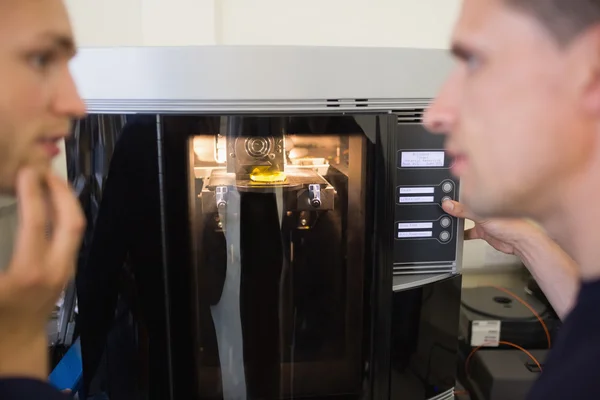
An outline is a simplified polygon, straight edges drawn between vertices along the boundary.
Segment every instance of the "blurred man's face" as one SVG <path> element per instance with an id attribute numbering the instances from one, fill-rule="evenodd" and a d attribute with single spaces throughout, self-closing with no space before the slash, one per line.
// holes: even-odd
<path id="1" fill-rule="evenodd" d="M 544 219 L 559 195 L 570 188 L 575 180 L 590 167 L 590 161 L 598 151 L 598 107 L 594 103 L 598 88 L 592 75 L 599 72 L 596 54 L 591 55 L 584 50 L 588 38 L 578 38 L 562 48 L 536 18 L 508 6 L 503 0 L 464 0 L 462 11 L 453 36 L 453 51 L 458 59 L 458 64 L 425 117 L 426 128 L 447 135 L 447 150 L 457 158 L 452 172 L 461 178 L 463 200 L 475 212 L 482 216 L 528 216 Z"/>
<path id="2" fill-rule="evenodd" d="M 85 108 L 77 92 L 67 64 L 74 54 L 74 41 L 67 12 L 61 0 L 0 0 L 0 193 L 14 193 L 16 173 L 24 166 L 33 166 L 42 170 L 50 168 L 52 159 L 57 155 L 59 142 L 69 134 L 71 118 L 78 118 L 84 116 Z"/>

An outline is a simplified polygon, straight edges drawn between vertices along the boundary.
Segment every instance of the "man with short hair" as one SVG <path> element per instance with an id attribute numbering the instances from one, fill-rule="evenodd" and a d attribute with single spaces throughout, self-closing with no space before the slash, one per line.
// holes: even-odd
<path id="1" fill-rule="evenodd" d="M 539 223 L 577 261 L 580 288 L 574 306 L 568 314 L 539 379 L 530 394 L 530 399 L 579 399 L 596 397 L 600 370 L 597 363 L 600 358 L 600 320 L 596 317 L 600 304 L 600 175 L 600 0 L 464 0 L 460 16 L 453 35 L 452 51 L 459 61 L 426 115 L 426 126 L 432 131 L 447 135 L 447 150 L 454 158 L 453 173 L 461 178 L 462 198 L 467 207 L 480 217 L 530 217 Z"/>
<path id="2" fill-rule="evenodd" d="M 61 0 L 0 0 L 0 193 L 16 195 L 19 203 L 19 227 L 13 256 L 8 266 L 0 266 L 0 326 L 0 398 L 4 400 L 17 399 L 61 399 L 65 397 L 46 383 L 48 375 L 48 346 L 45 326 L 63 287 L 72 277 L 85 223 L 79 204 L 66 183 L 54 175 L 51 169 L 51 161 L 59 152 L 59 144 L 69 133 L 71 120 L 85 115 L 85 107 L 77 92 L 67 64 L 75 52 L 74 40 L 66 10 Z"/>

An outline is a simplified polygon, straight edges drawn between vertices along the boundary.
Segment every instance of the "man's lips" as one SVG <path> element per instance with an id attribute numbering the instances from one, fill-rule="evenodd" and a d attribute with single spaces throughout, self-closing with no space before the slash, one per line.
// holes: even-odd
<path id="1" fill-rule="evenodd" d="M 48 157 L 53 158 L 60 154 L 60 149 L 59 145 L 60 141 L 65 137 L 61 135 L 62 136 L 57 136 L 53 137 L 38 139 L 37 143 L 41 146 Z"/>
<path id="2" fill-rule="evenodd" d="M 452 161 L 451 166 L 451 171 L 454 175 L 459 176 L 463 173 L 466 167 L 467 162 L 468 158 L 467 158 L 466 154 L 453 150 L 447 150 L 447 154 L 451 157 Z"/>

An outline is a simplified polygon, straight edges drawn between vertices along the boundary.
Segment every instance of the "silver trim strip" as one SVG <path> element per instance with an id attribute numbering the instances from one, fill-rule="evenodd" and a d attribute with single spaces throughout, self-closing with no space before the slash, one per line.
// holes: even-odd
<path id="1" fill-rule="evenodd" d="M 411 109 L 417 107 L 426 107 L 432 99 L 370 99 L 365 101 L 331 102 L 324 100 L 305 101 L 301 100 L 246 101 L 240 100 L 223 101 L 181 100 L 145 100 L 131 99 L 127 100 L 117 99 L 86 99 L 86 105 L 89 113 L 154 113 L 158 114 L 190 112 L 195 113 L 255 113 L 276 112 L 280 113 L 291 112 L 323 112 L 338 113 L 342 112 L 363 113 L 383 112 L 388 113 L 394 110 Z"/>
<path id="2" fill-rule="evenodd" d="M 393 285 L 392 287 L 394 292 L 402 291 L 419 287 L 423 286 L 443 280 L 458 275 L 457 273 L 442 273 L 444 274 L 434 275 L 418 274 L 393 276 Z"/>
<path id="3" fill-rule="evenodd" d="M 456 273 L 462 273 L 463 267 L 464 238 L 464 225 L 465 221 L 461 218 L 458 218 L 457 229 L 457 234 L 456 257 Z M 459 193 L 457 200 L 461 201 L 460 200 L 460 195 Z"/>

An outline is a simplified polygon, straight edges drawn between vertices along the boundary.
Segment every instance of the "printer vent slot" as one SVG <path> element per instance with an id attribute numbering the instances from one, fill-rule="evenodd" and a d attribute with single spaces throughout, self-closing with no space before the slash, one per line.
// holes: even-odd
<path id="1" fill-rule="evenodd" d="M 398 116 L 398 124 L 417 123 L 421 123 L 423 119 L 423 115 L 425 111 L 423 108 L 418 108 L 414 109 L 397 110 L 393 112 Z"/>

